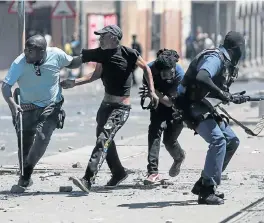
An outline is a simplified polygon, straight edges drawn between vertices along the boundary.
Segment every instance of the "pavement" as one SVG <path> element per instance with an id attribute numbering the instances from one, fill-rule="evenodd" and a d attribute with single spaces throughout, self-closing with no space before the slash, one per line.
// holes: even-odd
<path id="1" fill-rule="evenodd" d="M 184 223 L 201 222 L 248 222 L 259 223 L 264 220 L 263 211 L 264 202 L 263 191 L 264 185 L 263 174 L 264 166 L 263 162 L 264 153 L 261 149 L 263 144 L 263 134 L 259 137 L 248 137 L 239 127 L 234 127 L 234 131 L 238 134 L 241 140 L 240 147 L 222 178 L 222 184 L 219 189 L 225 193 L 226 197 L 225 204 L 221 206 L 215 206 L 197 205 L 196 197 L 190 193 L 191 187 L 199 177 L 206 154 L 206 143 L 198 136 L 194 136 L 192 131 L 185 129 L 178 140 L 186 151 L 187 155 L 180 174 L 174 178 L 169 178 L 168 173 L 172 160 L 163 146 L 160 153 L 160 172 L 164 178 L 168 178 L 173 185 L 146 186 L 142 183 L 145 177 L 147 160 L 147 137 L 145 133 L 121 140 L 117 140 L 117 146 L 123 165 L 130 170 L 129 178 L 114 190 L 106 190 L 103 185 L 110 179 L 110 173 L 105 163 L 99 173 L 95 184 L 89 194 L 81 192 L 69 180 L 70 176 L 83 176 L 92 147 L 88 146 L 72 151 L 43 158 L 37 167 L 38 171 L 32 175 L 34 183 L 24 194 L 12 194 L 8 191 L 17 180 L 18 176 L 11 174 L 0 175 L 0 218 L 2 223 L 11 222 L 24 223 L 28 222 L 32 223 L 61 222 L 67 223 L 98 222 L 118 223 L 125 222 L 150 222 L 155 223 L 176 222 Z M 59 186 L 73 186 L 73 191 L 68 193 L 59 192 Z M 79 168 L 72 168 L 72 164 L 79 162 Z M 4 167 L 0 171 L 10 169 L 10 167 Z"/>

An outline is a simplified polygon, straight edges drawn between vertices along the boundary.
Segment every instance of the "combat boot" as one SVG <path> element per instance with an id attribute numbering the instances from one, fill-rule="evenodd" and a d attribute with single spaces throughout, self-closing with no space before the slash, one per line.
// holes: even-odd
<path id="1" fill-rule="evenodd" d="M 199 195 L 202 185 L 203 187 L 202 182 L 202 177 L 200 177 L 200 178 L 195 184 L 191 191 L 193 194 L 198 195 Z M 218 198 L 224 199 L 224 193 L 217 191 L 215 191 L 215 196 L 220 197 Z"/>
<path id="2" fill-rule="evenodd" d="M 216 205 L 220 205 L 224 204 L 224 200 L 215 195 L 214 188 L 214 186 L 206 186 L 202 185 L 198 198 L 198 204 Z"/>

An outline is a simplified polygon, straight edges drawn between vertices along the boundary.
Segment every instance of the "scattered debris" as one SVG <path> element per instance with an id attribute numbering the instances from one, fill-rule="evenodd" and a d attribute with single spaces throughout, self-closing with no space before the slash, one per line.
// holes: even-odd
<path id="1" fill-rule="evenodd" d="M 58 151 L 61 152 L 62 152 L 62 149 L 60 147 Z"/>
<path id="2" fill-rule="evenodd" d="M 51 173 L 45 173 L 45 174 L 40 176 L 39 179 L 40 177 L 43 182 L 45 180 L 43 179 L 54 176 L 59 176 L 62 174 L 59 172 L 55 172 Z"/>
<path id="3" fill-rule="evenodd" d="M 164 223 L 173 223 L 173 220 L 166 220 L 166 222 Z"/>
<path id="4" fill-rule="evenodd" d="M 123 138 L 125 137 L 121 136 L 121 140 L 125 139 Z"/>
<path id="5" fill-rule="evenodd" d="M 228 176 L 226 175 L 222 175 L 221 180 L 229 180 Z"/>
<path id="6" fill-rule="evenodd" d="M 70 150 L 75 149 L 71 146 L 68 146 L 69 151 Z"/>
<path id="7" fill-rule="evenodd" d="M 255 151 L 254 149 L 251 153 L 253 154 L 260 153 L 260 152 L 257 148 Z"/>
<path id="8" fill-rule="evenodd" d="M 244 183 L 240 183 L 240 185 L 244 185 Z"/>
<path id="9" fill-rule="evenodd" d="M 72 168 L 82 168 L 81 164 L 79 163 L 81 162 L 78 162 L 74 164 L 73 163 Z"/>
<path id="10" fill-rule="evenodd" d="M 6 149 L 5 145 L 1 145 L 0 150 L 3 151 Z"/>
<path id="11" fill-rule="evenodd" d="M 166 189 L 166 187 L 167 189 L 169 185 L 162 185 L 162 188 Z"/>
<path id="12" fill-rule="evenodd" d="M 18 185 L 13 185 L 10 191 L 10 192 L 15 194 L 24 193 L 25 192 L 25 188 Z"/>
<path id="13" fill-rule="evenodd" d="M 244 176 L 243 180 L 247 180 L 246 176 L 245 178 Z"/>
<path id="14" fill-rule="evenodd" d="M 73 190 L 72 186 L 60 186 L 59 191 L 60 192 L 72 192 L 72 188 Z"/>
<path id="15" fill-rule="evenodd" d="M 188 195 L 190 193 L 188 192 L 183 192 L 183 195 Z"/>
<path id="16" fill-rule="evenodd" d="M 256 179 L 260 177 L 257 175 L 251 175 L 250 177 L 251 179 L 256 178 Z"/>
<path id="17" fill-rule="evenodd" d="M 81 111 L 78 111 L 77 114 L 80 115 L 85 115 L 85 112 Z"/>

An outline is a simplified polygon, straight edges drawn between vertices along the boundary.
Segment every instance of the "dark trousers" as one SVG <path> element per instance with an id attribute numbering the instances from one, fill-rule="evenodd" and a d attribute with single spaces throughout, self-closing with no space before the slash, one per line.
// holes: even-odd
<path id="1" fill-rule="evenodd" d="M 124 125 L 128 118 L 130 113 L 130 106 L 120 105 L 121 104 L 108 103 L 102 102 L 102 103 L 98 111 L 96 120 L 97 122 L 96 136 L 97 138 L 96 144 L 93 151 L 88 164 L 84 178 L 90 180 L 95 174 L 97 170 L 100 159 L 104 148 L 107 148 L 106 160 L 112 174 L 115 175 L 123 174 L 124 168 L 121 163 L 117 153 L 116 146 L 114 140 L 114 138 L 118 130 Z"/>
<path id="2" fill-rule="evenodd" d="M 53 131 L 56 129 L 59 111 L 60 111 L 60 107 L 55 106 L 49 106 L 45 108 L 39 108 L 32 110 L 24 111 L 22 115 L 23 129 L 23 135 L 22 133 L 23 141 L 23 156 L 24 168 L 25 176 L 31 174 L 35 166 L 44 154 L 50 141 Z M 20 127 L 19 118 L 12 117 L 15 125 L 18 141 L 18 145 L 19 151 L 18 151 L 20 171 L 22 166 L 21 161 L 21 147 L 20 140 L 21 142 Z"/>
<path id="3" fill-rule="evenodd" d="M 172 109 L 164 106 L 160 103 L 156 110 L 151 110 L 150 115 L 150 122 L 148 134 L 148 162 L 147 169 L 149 174 L 159 173 L 158 172 L 159 156 L 161 136 L 163 132 L 163 142 L 167 150 L 176 162 L 184 159 L 184 152 L 181 147 L 177 140 L 183 128 L 183 123 L 174 122 L 172 118 Z"/>

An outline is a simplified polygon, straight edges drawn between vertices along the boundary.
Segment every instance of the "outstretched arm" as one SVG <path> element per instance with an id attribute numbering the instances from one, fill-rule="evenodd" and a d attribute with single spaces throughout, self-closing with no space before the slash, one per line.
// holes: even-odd
<path id="1" fill-rule="evenodd" d="M 72 88 L 76 86 L 81 85 L 88 83 L 90 83 L 94 81 L 99 79 L 101 77 L 102 71 L 102 64 L 98 63 L 97 62 L 95 70 L 91 73 L 80 78 L 73 80 L 67 79 L 69 80 L 65 80 L 60 83 L 63 89 L 65 89 Z"/>

